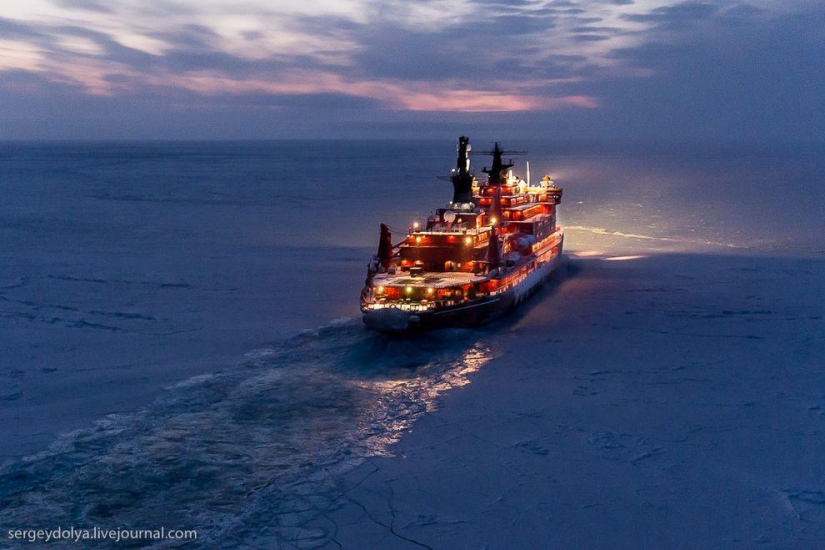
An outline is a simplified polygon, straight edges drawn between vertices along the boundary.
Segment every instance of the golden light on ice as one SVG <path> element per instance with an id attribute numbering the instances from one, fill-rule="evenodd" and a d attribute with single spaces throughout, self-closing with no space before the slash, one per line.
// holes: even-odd
<path id="1" fill-rule="evenodd" d="M 606 261 L 626 261 L 640 259 L 647 257 L 646 255 L 627 255 L 623 256 L 614 256 L 605 258 Z"/>
<path id="2" fill-rule="evenodd" d="M 579 257 L 594 257 L 603 256 L 605 252 L 598 250 L 581 250 L 575 252 L 575 255 Z"/>
<path id="3" fill-rule="evenodd" d="M 477 371 L 493 358 L 489 348 L 477 344 L 464 351 L 459 358 L 453 360 L 436 372 L 394 379 L 353 381 L 355 385 L 374 394 L 375 404 L 371 416 L 358 430 L 372 434 L 365 441 L 369 454 L 376 456 L 390 456 L 390 447 L 396 443 L 422 413 L 434 411 L 437 407 L 439 396 L 446 391 L 470 384 L 469 375 Z M 399 410 L 392 412 L 390 404 L 407 404 Z M 384 430 L 375 430 L 373 422 L 378 420 Z"/>

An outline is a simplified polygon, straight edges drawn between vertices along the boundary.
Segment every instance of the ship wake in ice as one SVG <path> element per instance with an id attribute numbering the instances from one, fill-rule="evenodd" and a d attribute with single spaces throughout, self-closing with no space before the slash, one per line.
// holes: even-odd
<path id="1" fill-rule="evenodd" d="M 159 527 L 198 529 L 200 541 L 241 541 L 252 532 L 284 541 L 305 542 L 329 537 L 327 532 L 307 532 L 299 526 L 333 508 L 342 495 L 336 489 L 337 477 L 370 457 L 385 455 L 416 418 L 434 408 L 442 391 L 469 383 L 467 376 L 491 359 L 491 351 L 479 342 L 479 334 L 453 329 L 424 337 L 396 339 L 367 333 L 353 320 L 305 333 L 247 355 L 245 362 L 219 373 L 196 377 L 172 387 L 155 403 L 139 412 L 105 417 L 90 428 L 64 435 L 47 451 L 5 467 L 0 476 L 0 519 L 4 525 L 33 525 L 46 516 L 53 525 Z"/>

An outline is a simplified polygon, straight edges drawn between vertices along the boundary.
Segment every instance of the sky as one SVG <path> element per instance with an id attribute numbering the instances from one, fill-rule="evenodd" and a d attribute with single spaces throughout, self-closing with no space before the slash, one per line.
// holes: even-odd
<path id="1" fill-rule="evenodd" d="M 825 3 L 820 0 L 683 1 L 635 0 L 0 0 L 0 140 L 97 139 L 454 138 L 456 134 L 552 139 L 623 140 L 825 142 Z"/>

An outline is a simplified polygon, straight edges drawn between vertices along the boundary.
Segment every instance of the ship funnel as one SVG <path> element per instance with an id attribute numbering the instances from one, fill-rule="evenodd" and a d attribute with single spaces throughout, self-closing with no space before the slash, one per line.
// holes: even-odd
<path id="1" fill-rule="evenodd" d="M 391 233 L 387 225 L 382 223 L 380 226 L 381 231 L 377 256 L 381 267 L 386 271 L 391 265 L 393 252 L 392 251 Z"/>
<path id="2" fill-rule="evenodd" d="M 470 165 L 469 153 L 471 149 L 469 142 L 469 138 L 465 136 L 460 136 L 457 148 L 458 152 L 456 168 L 454 169 L 450 179 L 453 185 L 454 193 L 452 202 L 459 204 L 473 202 L 472 189 L 473 178 L 469 171 Z"/>

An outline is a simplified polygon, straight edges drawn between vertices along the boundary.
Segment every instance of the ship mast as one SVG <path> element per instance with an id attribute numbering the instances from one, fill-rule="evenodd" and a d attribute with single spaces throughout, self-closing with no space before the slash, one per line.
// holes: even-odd
<path id="1" fill-rule="evenodd" d="M 493 160 L 492 165 L 489 169 L 485 167 L 482 171 L 489 175 L 488 181 L 488 185 L 503 185 L 506 181 L 506 176 L 505 172 L 514 166 L 513 162 L 504 163 L 502 159 L 502 154 L 524 154 L 524 151 L 505 151 L 501 149 L 499 143 L 496 142 L 493 150 L 484 152 L 484 154 L 488 154 L 493 156 Z"/>

